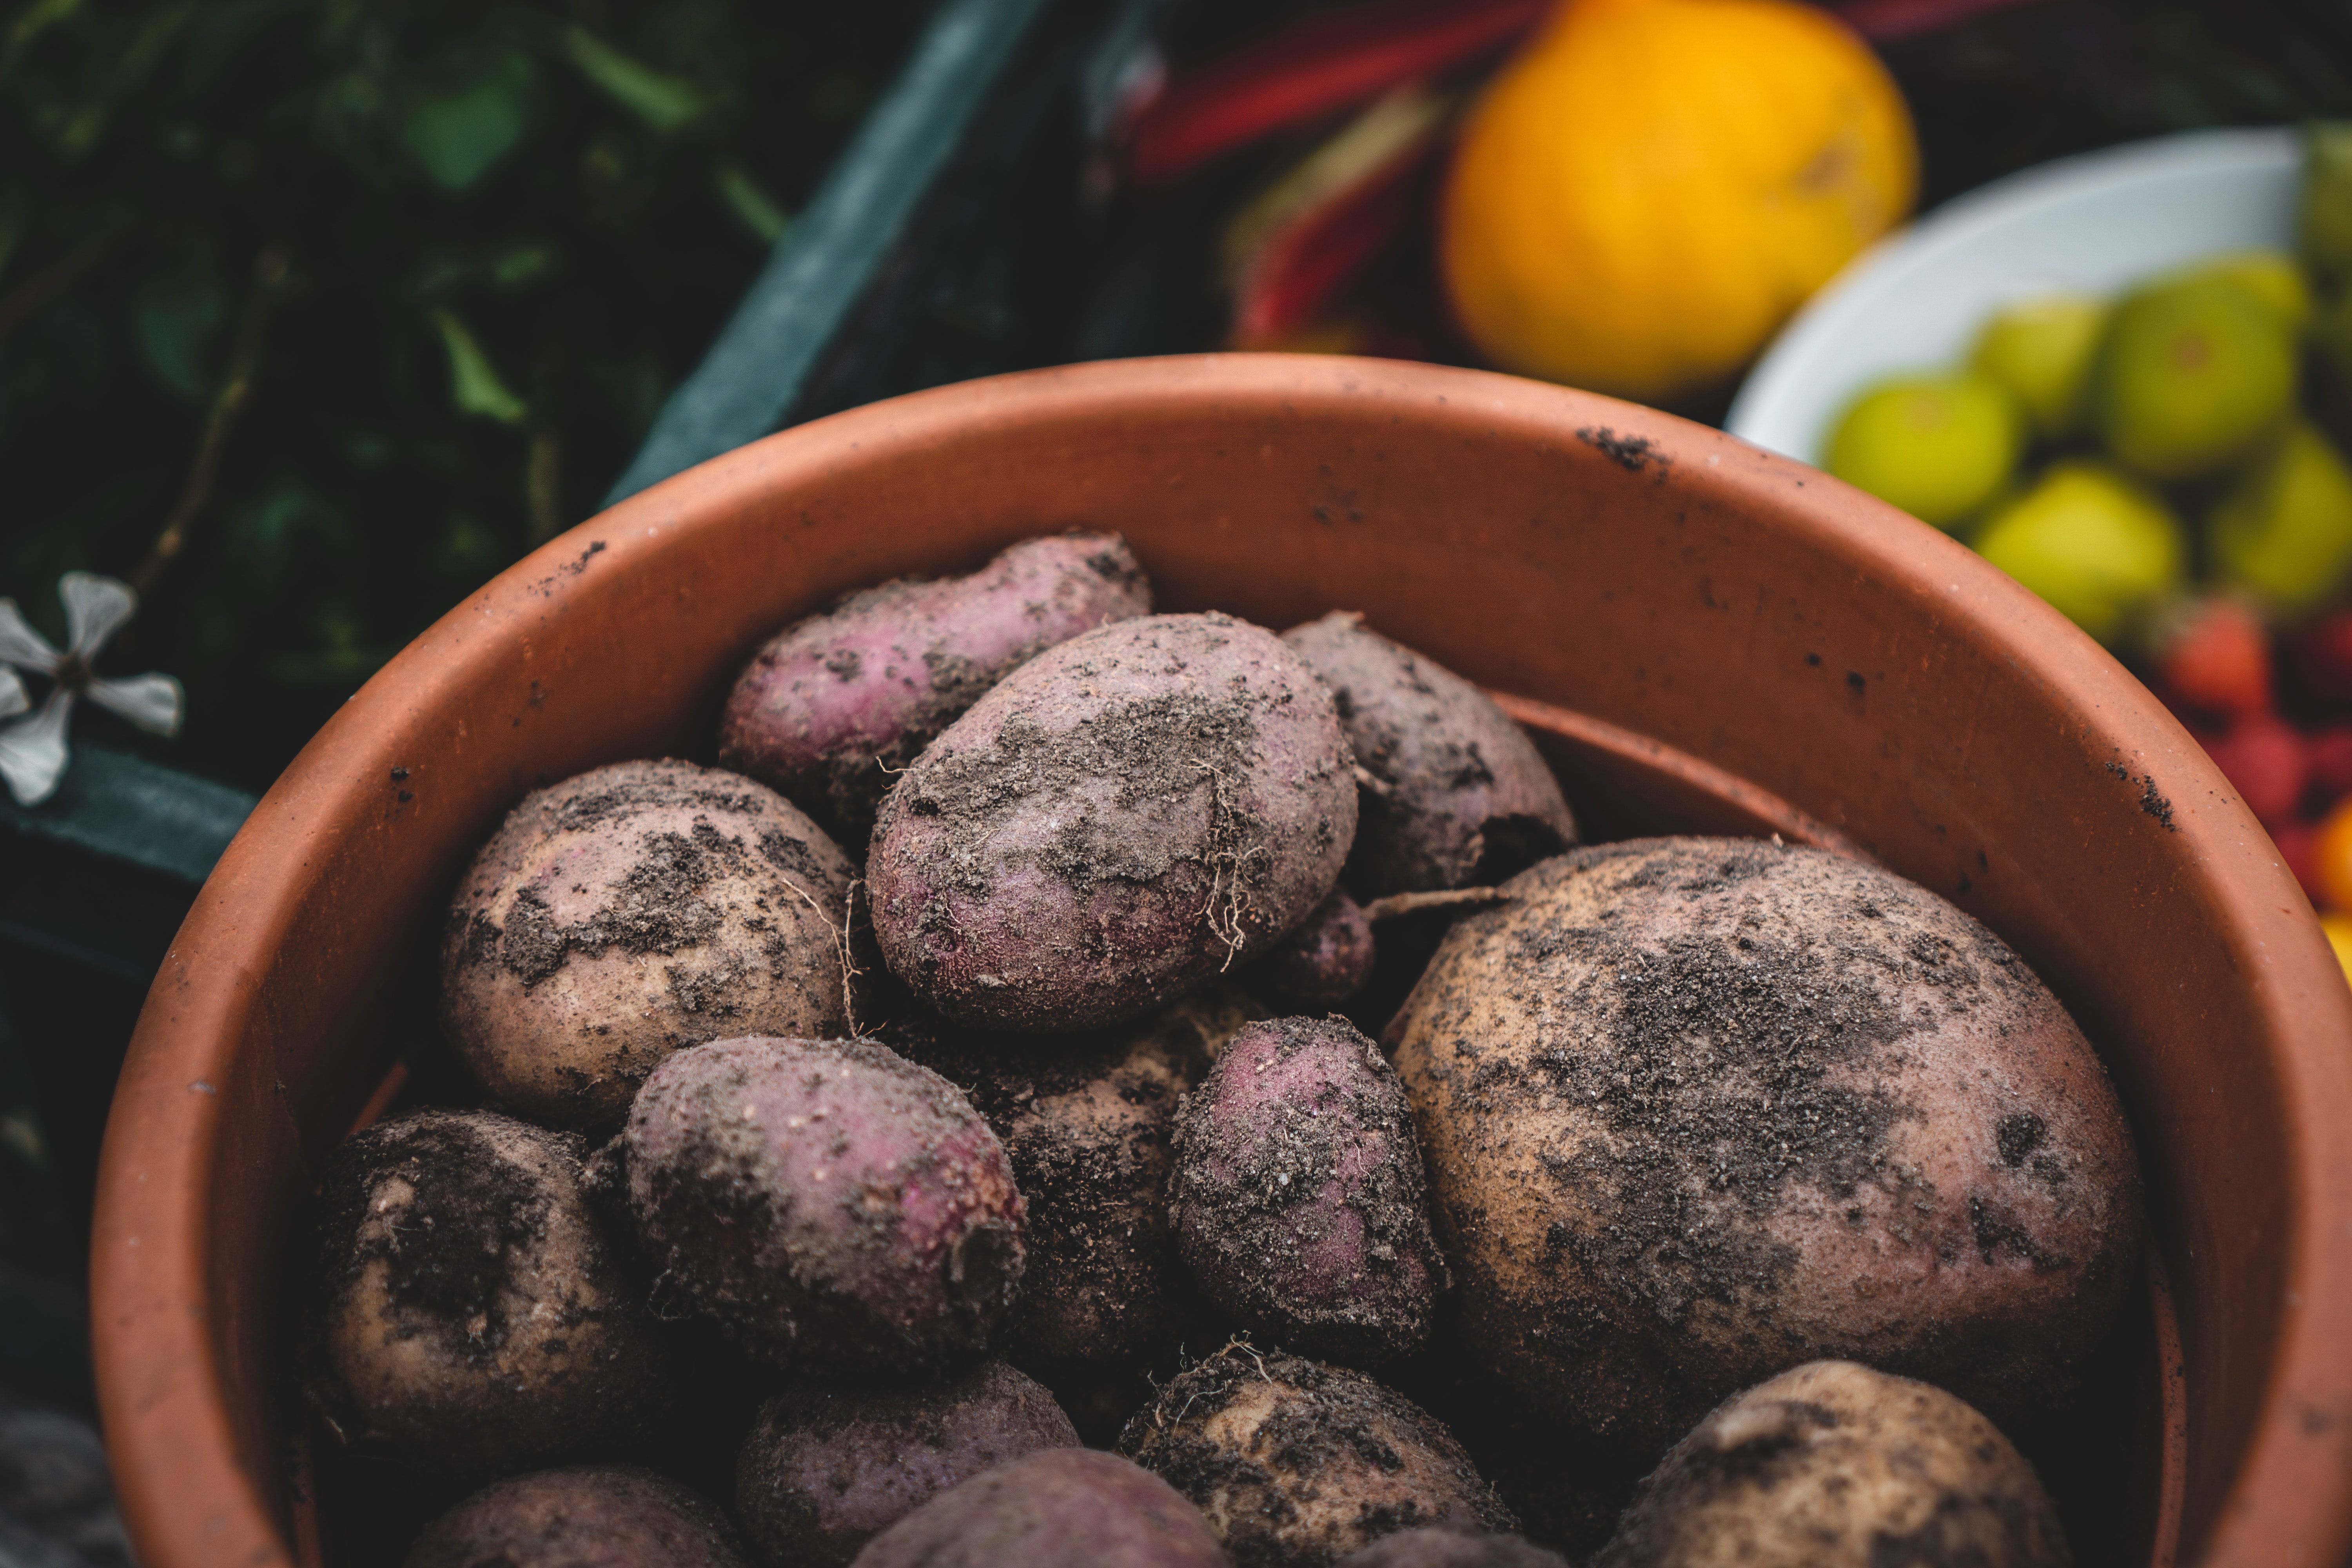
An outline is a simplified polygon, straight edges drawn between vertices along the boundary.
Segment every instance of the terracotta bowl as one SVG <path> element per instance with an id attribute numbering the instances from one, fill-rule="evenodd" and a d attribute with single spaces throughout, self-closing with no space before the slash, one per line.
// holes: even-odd
<path id="1" fill-rule="evenodd" d="M 95 1233 L 94 1331 L 104 1421 L 126 1518 L 146 1568 L 259 1568 L 291 1561 L 289 1320 L 277 1283 L 291 1213 L 403 1043 L 379 1021 L 400 957 L 498 817 L 529 788 L 617 758 L 707 751 L 724 684 L 765 632 L 845 589 L 899 574 L 967 569 L 1019 535 L 1084 523 L 1125 531 L 1172 609 L 1219 606 L 1277 627 L 1344 605 L 1543 716 L 1572 793 L 1622 831 L 1656 824 L 1801 832 L 1855 847 L 1958 901 L 2018 946 L 2074 1010 L 2108 1062 L 2133 1121 L 2179 1314 L 2179 1351 L 2116 1415 L 2152 1458 L 2133 1554 L 2267 1568 L 2341 1563 L 2352 1527 L 2352 994 L 2270 841 L 2183 730 L 2098 647 L 1962 547 L 1854 490 L 1710 430 L 1595 396 L 1478 373 L 1338 359 L 1224 356 L 1092 365 L 957 385 L 854 411 L 759 442 L 645 492 L 535 552 L 445 617 L 359 691 L 268 794 L 205 888 L 156 980 L 127 1060 L 107 1138 Z"/>

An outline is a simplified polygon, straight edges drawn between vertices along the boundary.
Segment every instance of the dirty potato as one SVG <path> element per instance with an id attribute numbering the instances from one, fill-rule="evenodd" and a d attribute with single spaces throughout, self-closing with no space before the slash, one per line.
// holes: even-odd
<path id="1" fill-rule="evenodd" d="M 1238 1342 L 1167 1382 L 1154 1404 L 1135 1416 L 1120 1437 L 1118 1450 L 1156 1473 L 1199 1506 L 1239 1568 L 1322 1568 L 1386 1535 L 1427 1525 L 1497 1533 L 1516 1529 L 1512 1517 L 1444 1426 L 1403 1396 L 1360 1373 Z"/>
<path id="2" fill-rule="evenodd" d="M 1109 625 L 1048 650 L 1013 671 L 919 756 L 882 804 L 868 860 L 876 935 L 890 969 L 929 1005 L 951 1017 L 1005 1027 L 1063 1030 L 1111 1024 L 1169 1002 L 1264 951 L 1305 919 L 1332 890 L 1357 826 L 1357 785 L 1330 694 L 1311 668 L 1270 632 L 1219 614 L 1159 616 Z"/>
<path id="3" fill-rule="evenodd" d="M 518 1114 L 545 1124 L 604 1131 L 619 1121 L 646 1075 L 673 1050 L 715 1038 L 762 1033 L 824 1036 L 843 1033 L 848 1021 L 847 906 L 854 871 L 841 850 L 800 811 L 767 787 L 740 775 L 676 761 L 624 763 L 589 772 L 525 797 L 480 852 L 458 887 L 443 948 L 444 998 L 448 1026 L 463 1058 L 494 1096 Z"/>
<path id="4" fill-rule="evenodd" d="M 1890 1564 L 1969 1564 L 1979 1568 L 2065 1568 L 2071 1560 L 2053 1506 L 2029 1464 L 1983 1415 L 1940 1389 L 1845 1362 L 1825 1361 L 1800 1366 L 1727 1401 L 1674 1448 L 1648 1480 L 1594 1568 L 1885 1568 Z"/>
<path id="5" fill-rule="evenodd" d="M 1842 1356 L 1929 1378 L 1993 1409 L 2055 1396 L 2110 1323 L 2137 1276 L 2141 1186 L 2116 1097 L 2080 1029 L 2022 961 L 1979 923 L 1924 889 L 1860 861 L 1752 840 L 1642 840 L 1574 851 L 1512 879 L 1509 901 L 1458 923 L 1388 1032 L 1427 1151 L 1441 1236 L 1462 1285 L 1465 1328 L 1499 1378 L 1612 1443 L 1661 1447 L 1729 1393 L 1796 1362 Z"/>

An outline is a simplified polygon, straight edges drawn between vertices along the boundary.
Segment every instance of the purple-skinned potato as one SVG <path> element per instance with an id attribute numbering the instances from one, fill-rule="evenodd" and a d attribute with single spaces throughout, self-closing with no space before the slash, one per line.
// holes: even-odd
<path id="1" fill-rule="evenodd" d="M 1307 917 L 1332 890 L 1356 830 L 1357 786 L 1331 696 L 1308 666 L 1268 631 L 1219 614 L 1150 616 L 1108 626 L 1050 649 L 1012 672 L 919 755 L 883 802 L 867 865 L 877 940 L 892 972 L 927 1003 L 953 1018 L 1006 1027 L 1065 1031 L 1115 1023 L 1164 1004 L 1257 955 Z"/>
<path id="2" fill-rule="evenodd" d="M 862 852 L 876 807 L 898 771 L 1009 670 L 1049 647 L 1106 623 L 1149 614 L 1150 588 L 1125 540 L 1112 533 L 1072 532 L 1022 541 L 969 576 L 937 580 L 898 580 L 851 595 L 827 611 L 789 625 L 763 646 L 736 680 L 721 720 L 719 762 L 778 789 Z"/>

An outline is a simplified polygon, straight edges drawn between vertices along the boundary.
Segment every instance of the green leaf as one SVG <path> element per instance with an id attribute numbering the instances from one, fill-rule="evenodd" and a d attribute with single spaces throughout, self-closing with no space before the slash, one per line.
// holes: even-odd
<path id="1" fill-rule="evenodd" d="M 768 193 L 740 164 L 727 163 L 716 170 L 714 180 L 718 192 L 739 219 L 764 244 L 772 244 L 788 226 L 788 216 Z"/>
<path id="2" fill-rule="evenodd" d="M 657 133 L 668 133 L 702 116 L 708 106 L 700 94 L 685 79 L 659 72 L 609 45 L 578 26 L 572 26 L 564 32 L 565 48 L 572 61 L 593 83 Z"/>
<path id="3" fill-rule="evenodd" d="M 509 425 L 520 425 L 527 416 L 528 405 L 507 386 L 480 346 L 461 321 L 446 309 L 436 309 L 431 316 L 441 334 L 450 358 L 452 403 L 463 412 L 489 417 Z"/>
<path id="4" fill-rule="evenodd" d="M 511 50 L 499 50 L 478 57 L 464 76 L 446 88 L 412 89 L 404 105 L 400 139 L 436 184 L 454 192 L 470 187 L 517 144 L 527 123 L 535 72 L 528 58 Z"/>
<path id="5" fill-rule="evenodd" d="M 204 352 L 226 310 L 221 291 L 208 281 L 188 281 L 150 289 L 141 298 L 135 310 L 139 334 L 152 366 L 166 384 L 187 397 L 202 398 L 212 391 L 204 365 Z"/>

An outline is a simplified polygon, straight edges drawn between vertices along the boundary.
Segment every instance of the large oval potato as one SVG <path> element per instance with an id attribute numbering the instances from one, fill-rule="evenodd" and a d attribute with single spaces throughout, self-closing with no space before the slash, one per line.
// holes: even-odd
<path id="1" fill-rule="evenodd" d="M 1108 626 L 1048 650 L 1014 670 L 934 742 L 899 780 L 879 812 L 869 862 L 877 936 L 891 970 L 949 1016 L 1020 1027 L 1070 1029 L 1129 1018 L 1262 952 L 1307 916 L 1333 889 L 1356 830 L 1356 784 L 1331 695 L 1310 668 L 1270 632 L 1219 614 L 1150 616 Z"/>
<path id="2" fill-rule="evenodd" d="M 1499 1375 L 1597 1435 L 1660 1447 L 1730 1392 L 1799 1362 L 1839 1356 L 1925 1377 L 1996 1410 L 2051 1395 L 2109 1323 L 2136 1275 L 2141 1192 L 2127 1131 L 2105 1073 L 2077 1026 L 2018 956 L 1958 908 L 1882 869 L 1827 854 L 1753 841 L 1691 838 L 1637 841 L 1570 852 L 1505 884 L 1512 900 L 1457 923 L 1389 1032 L 1425 1145 L 1441 1232 L 1463 1285 L 1465 1326 Z"/>
<path id="3" fill-rule="evenodd" d="M 447 1022 L 465 1059 L 498 1100 L 534 1122 L 602 1130 L 617 1122 L 652 1068 L 677 1048 L 733 1035 L 829 1036 L 846 1031 L 851 864 L 831 839 L 780 795 L 743 776 L 677 761 L 635 761 L 599 768 L 525 797 L 476 857 L 452 905 L 443 955 Z"/>

